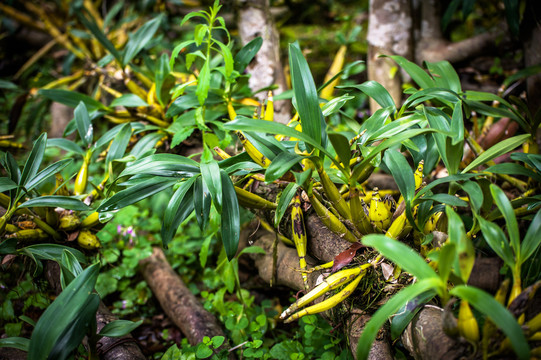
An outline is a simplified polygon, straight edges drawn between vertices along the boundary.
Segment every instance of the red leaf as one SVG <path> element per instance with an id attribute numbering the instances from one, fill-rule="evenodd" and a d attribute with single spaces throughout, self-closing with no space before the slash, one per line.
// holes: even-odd
<path id="1" fill-rule="evenodd" d="M 357 251 L 365 246 L 357 242 L 357 243 L 353 243 L 349 248 L 337 255 L 334 259 L 333 267 L 332 268 L 331 273 L 335 273 L 334 272 L 339 270 L 349 264 L 355 256 Z"/>

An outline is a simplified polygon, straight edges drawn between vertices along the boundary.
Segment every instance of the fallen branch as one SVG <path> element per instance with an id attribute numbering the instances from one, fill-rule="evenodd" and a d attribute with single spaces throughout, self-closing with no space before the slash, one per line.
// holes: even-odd
<path id="1" fill-rule="evenodd" d="M 167 315 L 180 329 L 187 338 L 190 344 L 195 345 L 203 341 L 203 337 L 226 336 L 215 317 L 203 308 L 201 304 L 179 277 L 168 263 L 163 252 L 160 248 L 154 248 L 152 255 L 145 259 L 139 261 L 140 270 L 151 289 L 158 300 L 162 308 Z"/>

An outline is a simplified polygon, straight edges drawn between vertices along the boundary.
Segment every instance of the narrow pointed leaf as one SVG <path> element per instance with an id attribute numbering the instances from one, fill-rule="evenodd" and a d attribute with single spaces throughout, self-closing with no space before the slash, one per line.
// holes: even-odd
<path id="1" fill-rule="evenodd" d="M 138 327 L 142 324 L 143 320 L 138 320 L 140 321 L 135 322 L 124 320 L 116 320 L 109 323 L 104 326 L 98 335 L 102 336 L 113 337 L 121 337 L 127 335 Z"/>
<path id="2" fill-rule="evenodd" d="M 87 109 L 83 101 L 81 101 L 75 109 L 74 114 L 76 124 L 79 135 L 83 142 L 85 147 L 92 143 L 93 137 L 93 129 Z"/>
<path id="3" fill-rule="evenodd" d="M 541 210 L 539 210 L 531 222 L 524 238 L 521 245 L 521 260 L 523 263 L 534 253 L 541 243 L 541 237 L 538 235 L 541 234 Z"/>
<path id="4" fill-rule="evenodd" d="M 484 238 L 487 243 L 492 249 L 504 262 L 511 270 L 514 266 L 515 262 L 508 240 L 505 235 L 503 231 L 499 226 L 494 223 L 488 221 L 481 217 L 478 217 L 479 224 Z"/>
<path id="5" fill-rule="evenodd" d="M 17 184 L 11 180 L 12 179 L 6 177 L 2 177 L 1 179 L 0 177 L 0 193 L 13 189 L 17 188 Z"/>
<path id="6" fill-rule="evenodd" d="M 43 133 L 35 142 L 31 152 L 27 159 L 21 175 L 20 184 L 23 187 L 36 175 L 38 171 L 42 161 L 46 145 L 47 139 L 47 134 Z"/>
<path id="7" fill-rule="evenodd" d="M 502 141 L 496 144 L 481 154 L 470 163 L 461 173 L 465 173 L 499 156 L 509 152 L 525 142 L 530 136 L 529 134 L 523 134 L 521 135 L 515 136 Z"/>
<path id="8" fill-rule="evenodd" d="M 123 67 L 130 63 L 133 58 L 148 44 L 158 29 L 163 16 L 161 15 L 152 20 L 144 23 L 137 31 L 129 36 L 129 40 L 124 49 L 122 59 Z"/>
<path id="9" fill-rule="evenodd" d="M 29 191 L 31 190 L 49 177 L 59 172 L 63 169 L 73 161 L 72 159 L 64 159 L 50 165 L 41 171 L 28 181 L 25 187 L 26 190 Z"/>
<path id="10" fill-rule="evenodd" d="M 302 131 L 312 138 L 319 145 L 323 144 L 323 138 L 322 134 L 325 130 L 325 124 L 319 103 L 319 100 L 316 87 L 307 62 L 297 44 L 290 44 L 289 48 L 290 58 L 290 64 L 292 85 L 294 90 L 297 107 L 302 126 Z"/>
<path id="11" fill-rule="evenodd" d="M 29 348 L 28 357 L 29 360 L 46 360 L 54 346 L 66 329 L 68 329 L 73 322 L 84 308 L 87 300 L 92 294 L 99 272 L 99 262 L 87 268 L 74 280 L 68 286 L 45 311 L 38 321 L 32 335 Z"/>
<path id="12" fill-rule="evenodd" d="M 530 349 L 520 326 L 512 314 L 501 304 L 494 299 L 494 297 L 475 287 L 459 285 L 454 288 L 450 291 L 451 295 L 456 296 L 468 301 L 474 308 L 488 317 L 497 325 L 510 340 L 515 352 L 520 360 L 530 359 Z"/>
<path id="13" fill-rule="evenodd" d="M 91 112 L 97 110 L 105 110 L 106 108 L 102 103 L 97 101 L 91 97 L 87 95 L 80 93 L 72 91 L 59 89 L 41 89 L 37 93 L 53 101 L 61 103 L 70 107 L 75 108 L 80 102 L 84 103 L 88 111 Z"/>
<path id="14" fill-rule="evenodd" d="M 358 85 L 353 85 L 343 86 L 340 88 L 353 88 L 357 89 L 361 91 L 373 99 L 383 108 L 389 107 L 393 109 L 397 109 L 394 101 L 389 93 L 382 85 L 375 81 L 370 80 Z"/>
<path id="15" fill-rule="evenodd" d="M 18 208 L 39 207 L 57 207 L 66 209 L 70 210 L 85 211 L 91 210 L 91 208 L 84 203 L 78 199 L 73 197 L 68 196 L 54 195 L 47 195 L 34 198 L 26 201 L 19 205 Z"/>
<path id="16" fill-rule="evenodd" d="M 85 155 L 85 150 L 84 150 L 78 145 L 74 142 L 70 140 L 63 138 L 54 138 L 52 139 L 48 139 L 47 142 L 47 147 L 57 147 L 61 149 L 66 151 L 75 153 L 80 155 L 83 156 Z"/>
<path id="17" fill-rule="evenodd" d="M 295 165 L 301 162 L 304 157 L 303 156 L 288 152 L 283 152 L 274 158 L 269 166 L 265 172 L 265 182 L 272 182 L 278 179 L 291 169 Z"/>
<path id="18" fill-rule="evenodd" d="M 13 348 L 28 352 L 30 343 L 30 339 L 19 337 L 7 337 L 9 338 L 4 338 L 0 339 L 0 348 L 5 347 Z"/>
<path id="19" fill-rule="evenodd" d="M 491 193 L 498 208 L 502 214 L 506 222 L 508 235 L 510 240 L 510 246 L 514 249 L 516 260 L 522 259 L 520 255 L 520 237 L 517 219 L 514 213 L 513 207 L 511 203 L 505 194 L 500 188 L 491 183 L 490 188 Z"/>
<path id="20" fill-rule="evenodd" d="M 289 183 L 283 191 L 280 196 L 275 214 L 274 223 L 277 228 L 281 221 L 281 220 L 293 198 L 296 192 L 299 187 L 299 185 L 295 183 Z"/>
<path id="21" fill-rule="evenodd" d="M 261 47 L 263 40 L 260 36 L 247 43 L 235 56 L 234 61 L 234 68 L 238 73 L 243 73 L 246 68 L 255 56 Z"/>
<path id="22" fill-rule="evenodd" d="M 424 293 L 430 292 L 434 294 L 436 293 L 435 289 L 440 285 L 439 279 L 431 278 L 427 278 L 421 280 L 418 282 L 405 288 L 396 294 L 381 307 L 379 308 L 366 325 L 358 342 L 357 351 L 357 360 L 363 360 L 367 359 L 372 345 L 379 331 L 388 319 L 407 303 L 416 297 Z"/>
<path id="23" fill-rule="evenodd" d="M 106 161 L 107 164 L 116 159 L 123 157 L 130 140 L 132 132 L 131 125 L 128 123 L 124 124 L 112 142 L 107 152 Z"/>
<path id="24" fill-rule="evenodd" d="M 387 258 L 408 272 L 420 279 L 439 278 L 435 272 L 418 253 L 404 244 L 381 234 L 371 234 L 363 237 L 362 242 L 363 244 L 374 248 Z"/>
<path id="25" fill-rule="evenodd" d="M 222 182 L 220 174 L 220 169 L 216 161 L 212 161 L 207 163 L 201 163 L 201 174 L 204 181 L 209 190 L 215 205 L 217 209 L 221 209 L 222 203 Z"/>
<path id="26" fill-rule="evenodd" d="M 169 202 L 165 210 L 164 215 L 161 232 L 162 242 L 164 247 L 167 247 L 170 242 L 173 238 L 179 226 L 194 210 L 193 193 L 193 185 L 196 179 L 195 176 L 183 182 L 174 193 Z"/>
<path id="27" fill-rule="evenodd" d="M 101 203 L 97 210 L 97 211 L 102 212 L 117 210 L 137 202 L 151 196 L 168 188 L 178 181 L 178 179 L 170 178 L 155 177 L 153 178 L 147 179 L 133 186 L 127 188 L 115 194 Z"/>
<path id="28" fill-rule="evenodd" d="M 223 203 L 221 217 L 222 215 L 221 230 L 222 240 L 227 256 L 229 260 L 233 259 L 237 251 L 240 235 L 240 215 L 238 202 L 233 183 L 227 174 L 224 170 L 220 170 L 220 173 L 222 181 L 222 189 L 223 193 L 222 197 Z"/>

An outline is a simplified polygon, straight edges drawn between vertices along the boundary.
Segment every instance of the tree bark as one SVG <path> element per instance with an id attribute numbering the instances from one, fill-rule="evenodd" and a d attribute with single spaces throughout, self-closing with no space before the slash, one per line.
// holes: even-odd
<path id="1" fill-rule="evenodd" d="M 398 0 L 394 1 L 376 0 L 370 0 L 369 19 L 367 40 L 368 44 L 367 64 L 368 78 L 376 81 L 385 87 L 392 97 L 396 105 L 400 107 L 402 94 L 400 73 L 392 70 L 397 66 L 390 58 L 380 58 L 381 55 L 400 55 L 411 59 L 412 47 L 412 23 L 411 8 L 409 0 Z M 373 99 L 370 99 L 370 106 L 372 113 L 380 107 Z"/>
<path id="2" fill-rule="evenodd" d="M 403 343 L 405 347 L 415 359 L 431 359 L 452 360 L 461 358 L 467 354 L 466 347 L 449 337 L 444 333 L 442 325 L 443 325 L 442 319 L 443 309 L 425 306 L 414 318 L 407 327 L 401 337 Z"/>
<path id="3" fill-rule="evenodd" d="M 149 285 L 164 311 L 167 315 L 181 330 L 187 338 L 190 344 L 195 345 L 201 342 L 206 335 L 210 338 L 217 336 L 225 336 L 216 318 L 205 309 L 178 276 L 168 263 L 162 250 L 156 247 L 151 256 L 140 261 L 140 269 L 146 281 Z"/>
<path id="4" fill-rule="evenodd" d="M 521 25 L 521 34 L 524 51 L 524 63 L 525 67 L 541 64 L 541 3 L 536 0 L 531 0 L 526 2 L 526 9 L 524 13 L 524 18 Z M 527 88 L 528 106 L 533 116 L 541 108 L 540 104 L 541 94 L 541 73 L 528 77 L 526 81 Z"/>
<path id="5" fill-rule="evenodd" d="M 269 0 L 237 0 L 236 4 L 238 8 L 238 24 L 239 34 L 243 45 L 257 37 L 262 37 L 263 41 L 260 51 L 256 55 L 251 64 L 247 67 L 247 71 L 251 76 L 249 80 L 249 85 L 252 91 L 256 91 L 274 85 L 279 86 L 275 93 L 276 95 L 288 89 L 280 58 L 279 47 L 279 35 L 274 23 L 272 16 L 269 10 Z M 282 123 L 289 122 L 291 115 L 291 104 L 289 100 L 274 101 L 275 112 L 274 113 L 275 121 Z M 267 97 L 267 92 L 259 92 L 254 96 L 263 104 Z"/>

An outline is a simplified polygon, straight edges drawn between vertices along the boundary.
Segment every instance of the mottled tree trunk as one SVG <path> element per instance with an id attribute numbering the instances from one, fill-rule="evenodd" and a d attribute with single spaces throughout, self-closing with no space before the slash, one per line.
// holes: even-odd
<path id="1" fill-rule="evenodd" d="M 400 106 L 402 93 L 401 84 L 400 73 L 396 71 L 396 65 L 390 58 L 380 58 L 381 55 L 400 55 L 411 59 L 412 45 L 412 21 L 410 0 L 396 0 L 392 1 L 382 0 L 370 0 L 369 23 L 367 39 L 368 43 L 367 65 L 368 71 L 368 79 L 376 81 L 385 87 L 392 97 L 396 105 Z M 372 113 L 380 106 L 372 99 L 370 99 L 370 106 Z"/>
<path id="2" fill-rule="evenodd" d="M 279 94 L 287 89 L 286 81 L 280 58 L 279 36 L 269 9 L 269 0 L 237 0 L 236 4 L 238 8 L 238 24 L 239 34 L 243 45 L 257 37 L 262 37 L 263 41 L 262 46 L 252 62 L 247 68 L 247 72 L 251 75 L 249 85 L 253 92 L 274 85 L 278 87 L 274 94 Z M 291 116 L 291 106 L 289 100 L 283 100 L 274 102 L 275 110 L 275 121 L 283 123 L 287 123 Z M 267 91 L 256 93 L 256 98 L 261 102 L 265 102 L 267 95 Z"/>
<path id="3" fill-rule="evenodd" d="M 541 64 L 541 2 L 537 0 L 530 0 L 527 3 L 522 24 L 521 35 L 523 43 L 524 53 L 524 63 L 525 67 Z M 528 106 L 533 116 L 541 107 L 541 74 L 537 74 L 527 78 L 527 88 Z"/>

